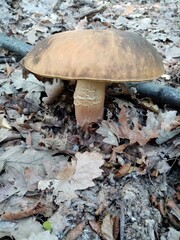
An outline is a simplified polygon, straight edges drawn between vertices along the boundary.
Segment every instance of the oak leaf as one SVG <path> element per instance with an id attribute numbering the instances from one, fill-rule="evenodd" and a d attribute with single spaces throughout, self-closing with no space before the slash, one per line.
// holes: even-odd
<path id="1" fill-rule="evenodd" d="M 39 181 L 38 188 L 42 190 L 49 189 L 53 188 L 53 195 L 57 196 L 57 200 L 56 203 L 58 203 L 63 202 L 67 200 L 71 200 L 72 198 L 76 197 L 75 191 L 77 190 L 81 190 L 86 189 L 90 187 L 96 186 L 92 180 L 102 175 L 103 170 L 99 168 L 104 164 L 104 161 L 101 154 L 97 152 L 86 152 L 82 153 L 78 152 L 75 155 L 75 159 L 71 159 L 71 163 L 67 163 L 67 164 L 64 169 L 59 172 L 56 177 L 56 179 L 44 180 Z"/>

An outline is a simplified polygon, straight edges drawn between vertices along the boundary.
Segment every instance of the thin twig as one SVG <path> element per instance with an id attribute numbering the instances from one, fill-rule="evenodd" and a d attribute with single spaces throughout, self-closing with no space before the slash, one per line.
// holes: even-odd
<path id="1" fill-rule="evenodd" d="M 80 14 L 77 18 L 79 19 L 83 19 L 84 17 L 91 18 L 98 13 L 101 13 L 105 11 L 106 7 L 107 6 L 101 6 L 99 7 L 84 13 Z"/>
<path id="2" fill-rule="evenodd" d="M 119 240 L 124 240 L 125 225 L 125 207 L 123 202 L 121 202 L 120 205 L 120 212 L 121 210 L 120 217 L 120 235 Z"/>

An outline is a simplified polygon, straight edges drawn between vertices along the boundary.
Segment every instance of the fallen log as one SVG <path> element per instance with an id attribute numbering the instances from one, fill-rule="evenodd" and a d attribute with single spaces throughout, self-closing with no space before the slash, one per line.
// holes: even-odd
<path id="1" fill-rule="evenodd" d="M 153 82 L 142 82 L 138 83 L 127 83 L 127 86 L 129 90 L 130 93 L 131 89 L 131 88 L 135 88 L 137 92 L 137 96 L 144 97 L 149 97 L 156 101 L 158 103 L 170 106 L 175 108 L 180 109 L 180 88 L 175 88 L 161 84 L 157 84 Z M 16 38 L 10 37 L 4 34 L 0 33 L 0 48 L 2 48 L 15 53 L 18 58 L 18 60 L 20 60 L 31 50 L 32 46 Z"/>
<path id="2" fill-rule="evenodd" d="M 10 37 L 4 34 L 0 33 L 0 48 L 10 51 L 15 53 L 18 58 L 18 60 L 22 59 L 30 50 L 32 47 L 31 45 L 24 42 L 16 38 Z"/>
<path id="3" fill-rule="evenodd" d="M 146 82 L 142 83 L 127 83 L 127 86 L 130 92 L 132 87 L 136 89 L 136 96 L 143 97 L 148 97 L 156 101 L 157 104 L 165 105 L 169 106 L 174 107 L 180 110 L 180 88 L 175 88 L 161 84 L 156 83 L 152 82 Z"/>

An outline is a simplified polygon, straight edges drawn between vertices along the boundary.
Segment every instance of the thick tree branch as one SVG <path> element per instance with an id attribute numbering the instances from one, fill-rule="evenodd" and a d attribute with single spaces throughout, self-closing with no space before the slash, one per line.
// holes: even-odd
<path id="1" fill-rule="evenodd" d="M 162 104 L 166 104 L 172 107 L 174 107 L 178 109 L 180 108 L 180 88 L 177 88 L 177 89 L 167 86 L 161 84 L 157 84 L 152 82 L 148 82 L 142 83 L 143 82 L 139 83 L 127 83 L 127 86 L 129 90 L 130 93 L 131 89 L 131 88 L 135 88 L 137 90 L 137 94 L 141 97 L 149 97 L 153 99 L 158 103 Z M 15 38 L 9 37 L 6 35 L 1 33 L 0 36 L 0 48 L 2 48 L 10 51 L 15 53 L 18 57 L 19 60 L 25 56 L 30 50 L 32 47 L 31 45 L 24 42 L 20 40 Z"/>
<path id="2" fill-rule="evenodd" d="M 2 48 L 12 52 L 16 53 L 16 54 L 19 58 L 23 58 L 30 50 L 33 47 L 29 44 L 25 43 L 22 41 L 16 38 L 10 37 L 7 36 L 7 35 L 0 33 L 0 48 Z"/>
<path id="3" fill-rule="evenodd" d="M 135 88 L 137 92 L 137 96 L 138 95 L 141 97 L 149 97 L 156 101 L 159 104 L 165 104 L 169 106 L 174 107 L 178 109 L 180 109 L 180 88 L 175 88 L 167 86 L 162 84 L 158 84 L 153 82 L 145 82 L 143 83 L 127 83 L 127 85 L 130 91 L 131 91 L 131 88 Z"/>

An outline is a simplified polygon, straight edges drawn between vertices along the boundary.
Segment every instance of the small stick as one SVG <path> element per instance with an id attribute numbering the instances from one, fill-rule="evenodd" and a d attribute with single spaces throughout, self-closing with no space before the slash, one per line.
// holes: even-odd
<path id="1" fill-rule="evenodd" d="M 99 7 L 94 9 L 89 11 L 90 12 L 86 12 L 81 14 L 76 18 L 80 19 L 83 19 L 84 17 L 91 18 L 98 13 L 101 13 L 105 11 L 106 7 L 107 6 L 101 6 Z"/>

